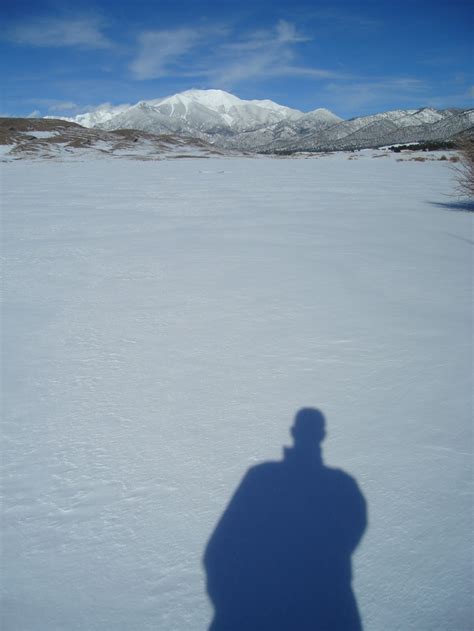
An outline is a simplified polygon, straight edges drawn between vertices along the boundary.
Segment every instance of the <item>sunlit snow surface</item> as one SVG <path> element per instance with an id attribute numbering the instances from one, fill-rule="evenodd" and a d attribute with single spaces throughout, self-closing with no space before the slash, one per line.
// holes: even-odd
<path id="1" fill-rule="evenodd" d="M 465 631 L 471 622 L 470 494 L 471 490 L 470 383 L 471 214 L 452 209 L 453 172 L 445 162 L 397 162 L 393 156 L 375 160 L 368 153 L 353 161 L 343 154 L 316 159 L 221 159 L 148 162 L 115 160 L 77 162 L 19 161 L 3 165 L 3 254 L 6 258 L 3 315 L 4 383 L 3 618 L 2 631 L 196 631 L 206 629 L 211 617 L 201 560 L 208 537 L 249 465 L 279 458 L 295 413 L 301 406 L 318 406 L 326 415 L 329 435 L 323 444 L 326 463 L 347 470 L 357 481 L 368 503 L 369 528 L 354 557 L 354 587 L 366 631 Z"/>

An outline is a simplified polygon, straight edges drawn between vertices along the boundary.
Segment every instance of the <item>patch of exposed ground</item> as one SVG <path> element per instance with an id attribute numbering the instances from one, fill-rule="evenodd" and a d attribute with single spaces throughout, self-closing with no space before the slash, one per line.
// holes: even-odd
<path id="1" fill-rule="evenodd" d="M 143 131 L 127 129 L 108 131 L 86 128 L 77 124 L 57 119 L 0 118 L 0 145 L 4 145 L 7 151 L 2 153 L 6 159 L 72 157 L 79 157 L 92 154 L 139 159 L 157 159 L 169 157 L 202 157 L 217 156 L 235 152 L 222 151 L 200 139 L 181 137 L 170 135 L 157 135 Z"/>

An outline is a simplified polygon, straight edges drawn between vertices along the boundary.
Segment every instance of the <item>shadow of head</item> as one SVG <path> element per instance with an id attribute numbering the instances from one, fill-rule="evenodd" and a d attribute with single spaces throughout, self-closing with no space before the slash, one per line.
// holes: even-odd
<path id="1" fill-rule="evenodd" d="M 299 410 L 295 417 L 294 423 L 291 429 L 291 434 L 293 438 L 295 448 L 302 451 L 311 451 L 324 440 L 326 433 L 325 424 L 326 424 L 324 415 L 319 410 L 312 408 L 304 408 Z"/>

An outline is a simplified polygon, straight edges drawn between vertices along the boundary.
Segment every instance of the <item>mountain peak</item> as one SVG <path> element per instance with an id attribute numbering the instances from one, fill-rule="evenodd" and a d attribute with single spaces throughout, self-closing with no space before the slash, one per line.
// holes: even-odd
<path id="1" fill-rule="evenodd" d="M 207 138 L 206 134 L 255 131 L 288 120 L 296 120 L 305 115 L 301 112 L 278 104 L 270 100 L 244 100 L 230 93 L 217 89 L 202 90 L 198 89 L 192 89 L 163 98 L 142 101 L 132 106 L 110 108 L 110 111 L 103 110 L 82 115 L 71 120 L 89 127 L 97 127 L 110 130 L 122 128 L 134 128 L 157 133 L 183 133 Z"/>
<path id="2" fill-rule="evenodd" d="M 228 107 L 242 103 L 241 99 L 229 93 L 222 90 L 212 89 L 205 90 L 199 89 L 192 89 L 160 99 L 149 101 L 154 105 L 159 105 L 163 103 L 184 102 L 195 102 L 210 108 L 213 109 L 223 106 Z"/>
<path id="3" fill-rule="evenodd" d="M 160 99 L 149 102 L 155 105 L 181 103 L 196 103 L 211 110 L 228 113 L 233 108 L 243 108 L 256 107 L 262 109 L 281 113 L 283 116 L 290 112 L 303 116 L 303 112 L 278 104 L 273 101 L 267 99 L 263 100 L 245 100 L 223 90 L 217 89 L 192 89 Z"/>

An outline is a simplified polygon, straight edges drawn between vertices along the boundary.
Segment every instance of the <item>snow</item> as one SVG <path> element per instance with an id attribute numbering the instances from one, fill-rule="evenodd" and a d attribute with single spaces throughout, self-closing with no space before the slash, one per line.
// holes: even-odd
<path id="1" fill-rule="evenodd" d="M 254 99 L 247 101 L 250 103 L 266 109 L 271 110 L 282 115 L 285 119 L 294 120 L 298 119 L 305 114 L 299 110 L 280 105 L 268 99 L 258 100 Z"/>
<path id="2" fill-rule="evenodd" d="M 243 101 L 234 95 L 221 90 L 210 89 L 208 90 L 188 90 L 161 100 L 157 100 L 152 103 L 155 105 L 166 103 L 179 103 L 188 104 L 192 102 L 201 104 L 213 110 L 218 110 L 223 107 L 226 112 L 230 109 L 243 103 Z"/>
<path id="3" fill-rule="evenodd" d="M 15 145 L 11 144 L 9 145 L 0 145 L 0 158 L 3 158 L 8 155 L 11 150 L 12 149 L 13 149 Z"/>
<path id="4" fill-rule="evenodd" d="M 31 136 L 38 139 L 47 139 L 55 137 L 58 133 L 57 131 L 28 131 L 24 132 L 19 132 L 27 136 Z"/>
<path id="5" fill-rule="evenodd" d="M 116 137 L 105 140 L 93 138 L 84 146 L 72 146 L 66 141 L 39 145 L 31 143 L 22 147 L 19 152 L 17 145 L 8 145 L 0 146 L 0 163 L 22 160 L 26 157 L 30 159 L 41 160 L 47 159 L 53 161 L 63 162 L 68 161 L 89 161 L 117 159 L 151 160 L 155 161 L 186 157 L 191 158 L 207 158 L 210 154 L 215 155 L 214 148 L 205 145 L 201 146 L 188 142 L 184 139 L 174 138 L 170 140 L 162 139 L 159 143 L 143 139 L 133 144 L 129 142 L 123 141 L 126 146 L 120 146 L 120 139 Z"/>
<path id="6" fill-rule="evenodd" d="M 335 124 L 344 120 L 327 109 L 323 108 L 319 108 L 310 112 L 305 115 L 306 118 L 312 118 L 321 121 Z"/>
<path id="7" fill-rule="evenodd" d="M 471 420 L 471 214 L 453 210 L 454 172 L 443 162 L 397 162 L 393 155 L 374 160 L 368 152 L 350 161 L 344 153 L 311 159 L 238 158 L 147 162 L 120 160 L 62 162 L 20 160 L 3 165 L 3 254 L 6 259 L 3 310 L 4 386 L 2 630 L 7 631 L 146 630 L 197 631 L 206 628 L 212 616 L 200 559 L 216 523 L 247 469 L 258 462 L 279 459 L 296 411 L 306 405 L 322 409 L 328 421 L 323 459 L 354 476 L 368 504 L 369 527 L 353 558 L 354 587 L 365 631 L 467 630 L 471 622 Z"/>

